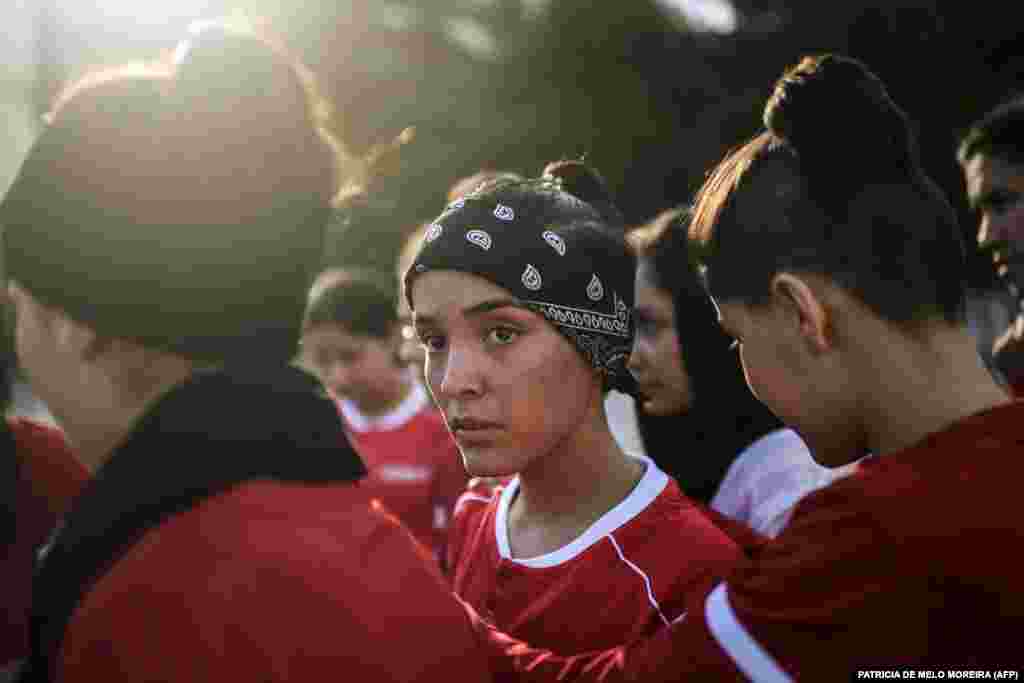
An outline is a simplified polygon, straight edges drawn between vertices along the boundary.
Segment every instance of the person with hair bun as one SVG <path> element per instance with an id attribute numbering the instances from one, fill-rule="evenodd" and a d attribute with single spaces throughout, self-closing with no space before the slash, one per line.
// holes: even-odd
<path id="1" fill-rule="evenodd" d="M 987 114 L 974 124 L 961 142 L 958 157 L 966 178 L 968 197 L 971 205 L 981 216 L 978 234 L 979 245 L 992 253 L 998 271 L 1018 302 L 1024 294 L 1024 187 L 1024 96 L 1017 96 Z M 1016 396 L 1024 396 L 1024 315 L 1019 310 L 1010 327 L 993 343 L 993 364 L 1006 379 Z"/>
<path id="2" fill-rule="evenodd" d="M 167 62 L 117 68 L 90 75 L 64 93 L 0 207 L 9 291 L 17 310 L 16 348 L 27 375 L 95 476 L 73 505 L 37 563 L 30 627 L 31 652 L 17 675 L 17 681 L 311 681 L 343 676 L 368 681 L 438 680 L 455 668 L 478 680 L 483 677 L 465 615 L 408 531 L 355 485 L 366 470 L 346 439 L 338 413 L 314 377 L 292 366 L 308 289 L 321 263 L 325 227 L 340 178 L 308 72 L 278 45 L 235 22 L 196 25 Z"/>
<path id="3" fill-rule="evenodd" d="M 707 285 L 720 310 L 722 327 L 740 342 L 743 366 L 752 391 L 804 439 L 817 461 L 835 468 L 872 453 L 852 474 L 808 495 L 799 503 L 784 531 L 743 561 L 708 594 L 692 602 L 686 619 L 646 641 L 567 659 L 503 636 L 477 616 L 478 632 L 491 650 L 495 681 L 834 681 L 879 676 L 863 672 L 1021 670 L 1024 660 L 1017 640 L 1024 629 L 1024 573 L 1004 555 L 1024 543 L 1024 526 L 1005 506 L 1018 496 L 1024 458 L 1020 427 L 1024 405 L 1010 402 L 982 364 L 963 322 L 963 248 L 952 208 L 920 167 L 909 122 L 877 77 L 858 61 L 838 56 L 805 58 L 779 80 L 765 111 L 766 130 L 732 154 L 711 173 L 698 195 L 691 235 L 700 247 Z"/>
<path id="4" fill-rule="evenodd" d="M 654 221 L 629 233 L 628 240 L 639 258 L 636 279 L 636 337 L 629 365 L 640 386 L 647 414 L 671 417 L 674 450 L 661 456 L 673 462 L 662 466 L 675 475 L 684 491 L 700 491 L 713 510 L 746 524 L 761 535 L 776 536 L 786 524 L 794 506 L 806 493 L 831 481 L 830 471 L 814 462 L 805 444 L 749 392 L 735 347 L 719 326 L 717 312 L 703 287 L 698 268 L 689 250 L 687 234 L 691 214 L 687 208 L 662 212 Z"/>
<path id="5" fill-rule="evenodd" d="M 682 617 L 685 598 L 701 591 L 737 558 L 739 551 L 649 458 L 624 453 L 612 435 L 604 409 L 604 396 L 611 388 L 633 390 L 626 364 L 632 343 L 633 263 L 616 217 L 599 209 L 607 193 L 597 174 L 578 161 L 550 164 L 541 178 L 494 182 L 453 202 L 427 229 L 422 247 L 405 276 L 405 289 L 417 334 L 425 346 L 427 383 L 460 449 L 468 473 L 475 477 L 513 477 L 504 485 L 473 488 L 458 501 L 451 527 L 448 564 L 456 594 L 513 634 L 566 653 L 607 646 L 652 632 Z M 666 563 L 666 546 L 679 553 Z"/>

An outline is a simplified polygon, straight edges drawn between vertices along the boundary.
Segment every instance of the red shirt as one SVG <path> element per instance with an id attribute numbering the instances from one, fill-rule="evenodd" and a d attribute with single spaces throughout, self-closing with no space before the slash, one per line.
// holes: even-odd
<path id="1" fill-rule="evenodd" d="M 0 666 L 27 653 L 27 623 L 31 597 L 32 577 L 36 551 L 47 539 L 50 533 L 88 479 L 88 472 L 70 450 L 60 429 L 21 418 L 7 419 L 7 426 L 14 438 L 19 475 L 15 513 L 17 526 L 15 546 L 5 548 L 0 565 L 0 583 L 3 587 L 3 598 L 0 602 Z"/>
<path id="2" fill-rule="evenodd" d="M 1024 658 L 1018 639 L 1024 631 L 1024 577 L 1018 552 L 1024 547 L 1024 526 L 1014 508 L 1024 473 L 1024 402 L 1016 402 L 963 419 L 903 451 L 864 461 L 854 474 L 810 495 L 797 506 L 790 524 L 775 541 L 766 543 L 705 598 L 693 603 L 690 617 L 652 639 L 634 646 L 576 658 L 538 657 L 538 652 L 513 644 L 478 621 L 479 631 L 490 640 L 496 669 L 523 668 L 507 680 L 537 681 L 566 680 L 716 681 L 749 679 L 774 682 L 848 680 L 859 670 L 936 667 L 947 669 L 1022 669 Z"/>
<path id="3" fill-rule="evenodd" d="M 687 597 L 705 590 L 735 562 L 739 550 L 679 489 L 677 484 L 645 457 L 646 473 L 631 493 L 570 543 L 548 554 L 531 558 L 512 558 L 509 548 L 507 514 L 518 490 L 518 478 L 490 494 L 480 489 L 464 494 L 457 507 L 449 546 L 449 560 L 455 592 L 509 634 L 566 654 L 611 646 L 661 629 L 683 614 Z"/>
<path id="4" fill-rule="evenodd" d="M 95 681 L 179 681 L 221 683 L 232 681 L 370 681 L 386 683 L 451 680 L 451 671 L 460 672 L 458 680 L 487 681 L 484 663 L 465 614 L 451 594 L 441 574 L 401 524 L 355 486 L 344 484 L 318 486 L 255 481 L 209 499 L 151 529 L 91 588 L 69 624 L 58 665 L 57 681 L 91 683 Z"/>
<path id="5" fill-rule="evenodd" d="M 408 397 L 390 414 L 373 418 L 362 416 L 351 402 L 339 401 L 339 408 L 352 445 L 362 458 L 368 470 L 368 475 L 359 485 L 370 494 L 377 498 L 407 526 L 418 540 L 433 551 L 438 560 L 443 559 L 451 512 L 468 479 L 456 444 L 440 415 L 421 386 L 416 384 Z"/>

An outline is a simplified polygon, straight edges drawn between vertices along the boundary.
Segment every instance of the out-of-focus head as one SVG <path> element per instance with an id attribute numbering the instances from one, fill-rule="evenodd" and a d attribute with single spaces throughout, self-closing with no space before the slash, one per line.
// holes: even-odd
<path id="1" fill-rule="evenodd" d="M 617 215 L 598 208 L 611 201 L 599 175 L 577 161 L 549 165 L 540 179 L 514 179 L 492 183 L 454 202 L 428 227 L 421 248 L 405 276 L 405 292 L 419 336 L 427 349 L 427 382 L 460 445 L 469 471 L 479 476 L 517 472 L 567 439 L 602 409 L 604 388 L 632 386 L 625 366 L 631 345 L 634 261 L 622 237 L 623 227 Z M 601 195 L 587 194 L 601 186 Z"/>
<path id="2" fill-rule="evenodd" d="M 716 312 L 701 285 L 694 265 L 689 258 L 686 244 L 689 212 L 684 209 L 674 209 L 660 213 L 653 221 L 630 232 L 627 239 L 638 258 L 634 316 L 636 331 L 629 367 L 638 383 L 645 410 L 654 416 L 686 413 L 694 400 L 687 360 L 692 350 L 687 340 L 702 333 L 705 326 L 718 330 Z M 693 297 L 697 306 L 701 300 L 709 310 L 703 319 L 685 318 L 677 319 L 677 300 Z M 722 335 L 719 340 L 724 348 L 728 343 Z"/>
<path id="3" fill-rule="evenodd" d="M 920 167 L 915 139 L 904 112 L 893 102 L 880 80 L 858 61 L 832 55 L 805 59 L 780 78 L 763 114 L 767 130 L 727 157 L 710 175 L 697 196 L 691 233 L 700 245 L 709 288 L 718 303 L 724 328 L 740 340 L 742 359 L 751 388 L 777 415 L 800 430 L 820 461 L 834 465 L 858 456 L 864 435 L 858 407 L 872 380 L 851 359 L 865 355 L 848 340 L 858 331 L 869 328 L 895 334 L 919 335 L 931 327 L 960 325 L 964 306 L 964 254 L 955 215 L 942 193 Z M 873 341 L 857 337 L 858 346 Z"/>
<path id="4" fill-rule="evenodd" d="M 239 21 L 198 24 L 168 60 L 93 72 L 62 93 L 0 208 L 7 276 L 39 302 L 91 327 L 100 336 L 135 340 L 145 346 L 207 363 L 238 359 L 289 359 L 296 345 L 308 287 L 320 265 L 324 227 L 340 176 L 334 147 L 326 128 L 326 109 L 309 72 L 277 43 Z"/>
<path id="5" fill-rule="evenodd" d="M 335 396 L 352 400 L 358 405 L 372 409 L 389 403 L 403 383 L 405 373 L 396 356 L 398 342 L 397 333 L 398 322 L 395 310 L 395 289 L 388 274 L 369 271 L 334 269 L 321 275 L 312 289 L 302 326 L 301 359 L 304 365 L 320 377 L 326 388 Z"/>
<path id="6" fill-rule="evenodd" d="M 993 110 L 973 125 L 961 143 L 958 156 L 966 177 L 968 197 L 972 206 L 980 215 L 978 241 L 983 248 L 991 251 L 999 273 L 1017 288 L 1018 292 L 1024 291 L 1024 97 L 1018 97 Z"/>

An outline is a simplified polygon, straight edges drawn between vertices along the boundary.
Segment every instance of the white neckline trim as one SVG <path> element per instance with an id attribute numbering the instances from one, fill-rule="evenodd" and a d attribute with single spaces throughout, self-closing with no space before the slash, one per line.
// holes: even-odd
<path id="1" fill-rule="evenodd" d="M 729 603 L 726 584 L 724 582 L 717 585 L 707 598 L 705 605 L 705 615 L 709 629 L 717 642 L 731 658 L 748 679 L 762 683 L 793 683 L 793 679 L 782 669 L 771 655 L 755 640 L 738 619 Z"/>
<path id="2" fill-rule="evenodd" d="M 669 480 L 668 476 L 655 465 L 654 461 L 645 456 L 632 454 L 630 456 L 646 464 L 645 474 L 631 492 L 619 503 L 603 515 L 575 539 L 558 549 L 546 554 L 529 558 L 512 558 L 510 549 L 508 523 L 508 510 L 518 491 L 519 481 L 518 475 L 504 488 L 498 501 L 495 520 L 495 531 L 498 550 L 501 558 L 530 568 L 550 568 L 573 559 L 602 539 L 629 522 L 649 506 L 664 490 Z"/>
<path id="3" fill-rule="evenodd" d="M 356 432 L 363 433 L 371 431 L 389 431 L 401 428 L 420 412 L 430 402 L 426 391 L 420 383 L 414 380 L 409 393 L 398 406 L 388 413 L 378 416 L 367 416 L 360 412 L 354 402 L 346 399 L 339 401 L 340 410 L 349 428 Z"/>

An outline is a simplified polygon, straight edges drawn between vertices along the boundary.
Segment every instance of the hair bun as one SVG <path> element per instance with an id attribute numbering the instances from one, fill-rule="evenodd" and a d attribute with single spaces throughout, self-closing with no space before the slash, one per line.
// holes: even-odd
<path id="1" fill-rule="evenodd" d="M 834 55 L 825 55 L 805 58 L 777 81 L 774 92 L 766 104 L 763 115 L 764 125 L 777 137 L 787 142 L 803 158 L 811 159 L 819 157 L 832 163 L 878 162 L 893 161 L 914 163 L 916 159 L 916 144 L 906 115 L 890 97 L 882 81 L 862 63 L 851 58 Z"/>
<path id="2" fill-rule="evenodd" d="M 624 217 L 616 205 L 606 182 L 597 170 L 581 161 L 575 160 L 563 160 L 549 163 L 544 167 L 542 176 L 558 178 L 564 191 L 585 202 L 597 210 L 604 220 L 614 225 L 624 225 Z"/>

